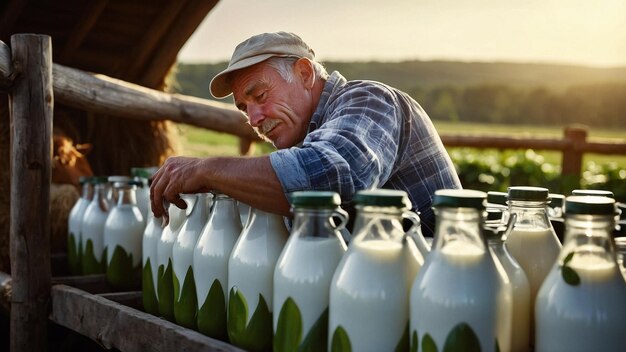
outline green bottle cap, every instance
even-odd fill
[[[565,199],[565,196],[561,194],[550,193],[549,195],[550,201],[549,206],[552,208],[563,207]]]
[[[339,194],[335,192],[325,191],[298,191],[292,193],[288,195],[289,200],[293,207],[310,207],[331,208],[335,208],[340,205],[341,201]]]
[[[547,188],[540,187],[522,186],[514,186],[508,188],[508,199],[516,200],[529,201],[544,201],[548,200],[549,192]]]
[[[572,195],[575,196],[602,196],[612,198],[614,199],[614,194],[612,191],[604,190],[591,190],[577,189],[572,191]]]
[[[374,189],[370,190],[364,190],[357,192],[354,200],[357,205],[364,206],[394,207],[405,209],[411,209],[412,204],[408,197],[407,193],[405,191],[388,189]]]
[[[616,211],[614,199],[603,196],[570,196],[566,198],[565,205],[565,213],[570,214],[604,215],[614,215]]]
[[[485,192],[465,189],[447,189],[443,190],[436,190],[433,201],[433,206],[438,207],[456,207],[482,209],[486,209],[486,201],[487,195]]]
[[[108,182],[108,177],[106,176],[95,176],[91,178],[91,183],[94,184],[103,184]]]
[[[504,192],[491,191],[487,192],[487,202],[493,204],[503,205],[507,206],[508,194],[505,192]]]

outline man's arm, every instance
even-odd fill
[[[279,181],[273,169],[268,155],[259,157],[219,157],[203,158],[175,157],[167,159],[163,166],[155,173],[151,188],[151,205],[155,216],[163,216],[166,210],[163,205],[164,200],[183,208],[187,207],[178,195],[182,193],[194,193],[214,190],[226,194],[251,206],[262,210],[288,216],[290,208]]]

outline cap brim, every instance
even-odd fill
[[[282,56],[284,55],[270,54],[263,54],[244,59],[230,66],[215,76],[210,82],[209,87],[210,92],[215,98],[219,99],[224,98],[232,94],[232,90],[228,80],[229,73],[257,64],[274,56]]]

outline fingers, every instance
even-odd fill
[[[154,174],[150,190],[151,207],[155,217],[163,216],[168,218],[167,209],[168,205],[163,205],[171,203],[182,209],[186,209],[187,205],[180,197],[179,194],[186,193],[185,182],[190,178],[189,174],[192,169],[191,158],[179,157],[168,158],[161,168]]]

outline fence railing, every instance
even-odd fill
[[[491,135],[478,135],[474,136],[454,135],[442,135],[441,137],[444,144],[448,147],[469,147],[481,149],[491,148],[503,150],[506,149],[526,149],[560,151],[562,155],[562,175],[574,175],[580,177],[582,169],[582,161],[585,153],[603,154],[612,155],[626,155],[626,143],[622,142],[593,142],[588,140],[588,128],[580,125],[573,125],[563,128],[563,139],[534,138],[498,137]]]

